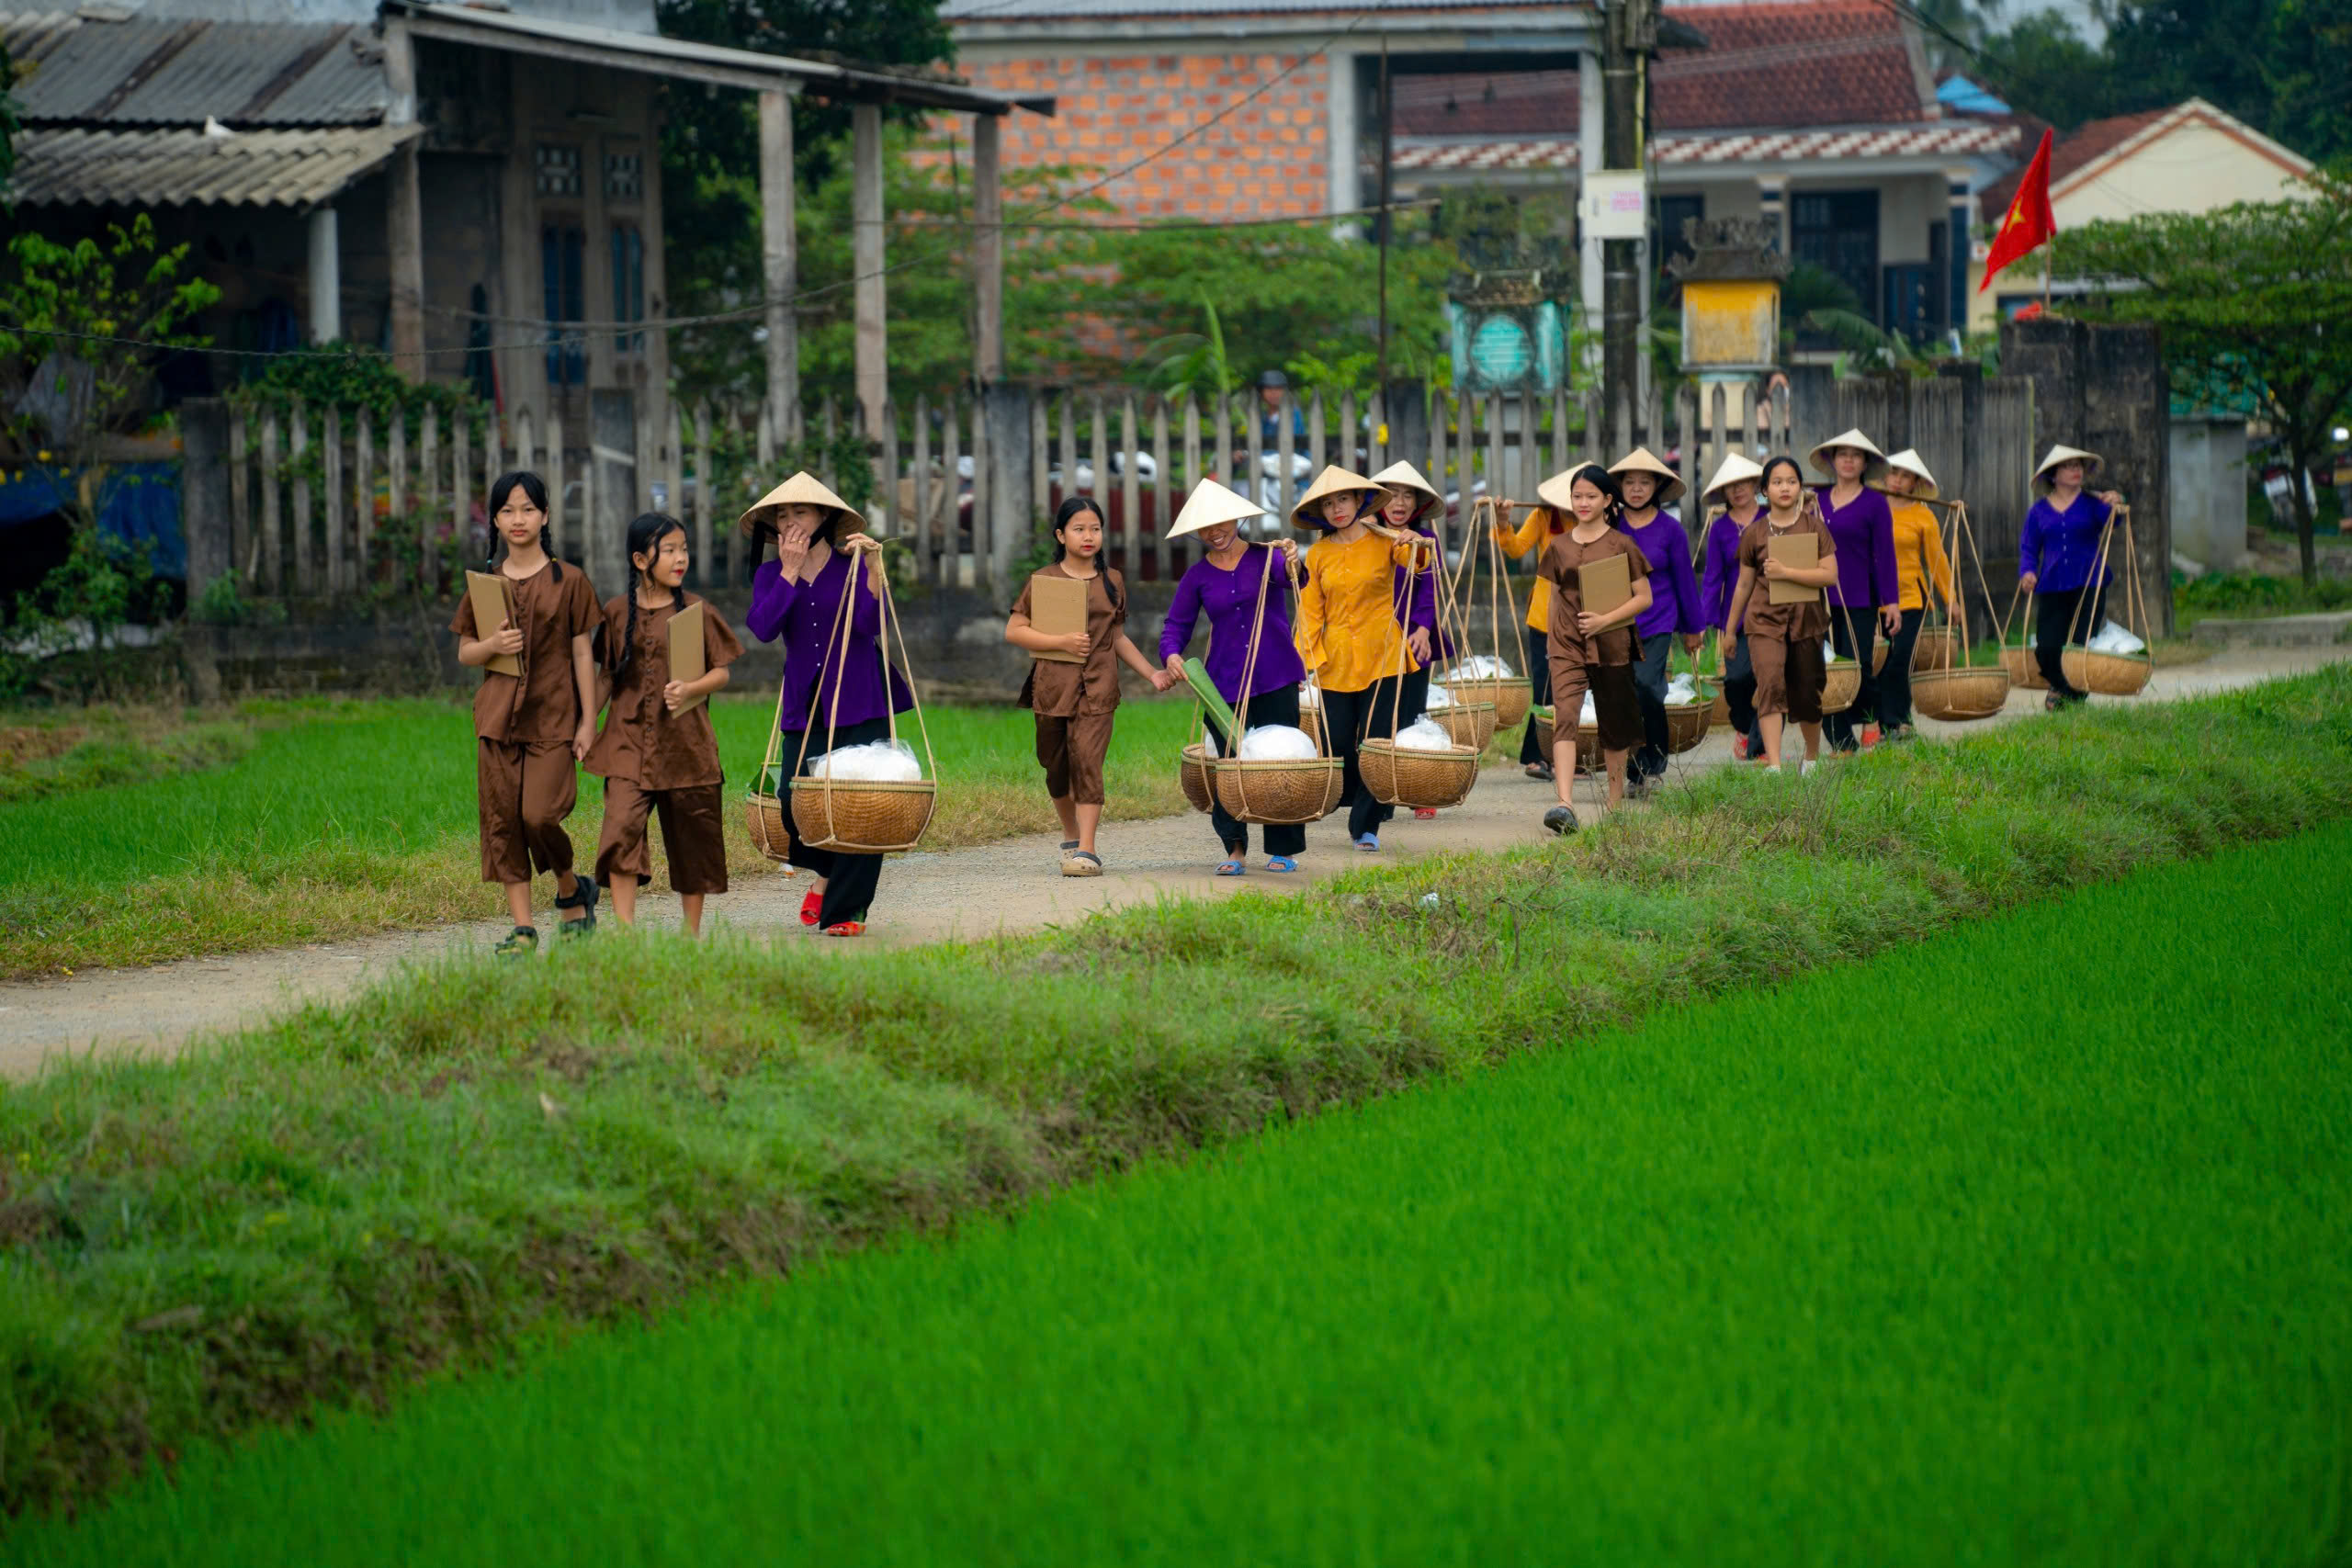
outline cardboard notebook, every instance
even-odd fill
[[[513,601],[511,586],[503,575],[467,571],[468,593],[472,608],[479,640],[486,640],[498,630],[513,622]],[[518,656],[500,654],[492,656],[483,667],[486,671],[518,677],[524,673]]]
[[[669,679],[687,683],[699,679],[706,673],[706,610],[699,601],[673,615],[667,626]],[[706,700],[699,694],[683,702],[673,716],[680,716],[694,710]]]
[[[1819,536],[1810,531],[1767,536],[1767,558],[1780,561],[1787,568],[1810,570],[1819,564],[1818,547]],[[1784,579],[1767,579],[1768,605],[1820,603],[1823,592],[1819,587],[1793,582]]]
[[[1034,575],[1030,583],[1030,618],[1033,628],[1048,636],[1084,635],[1087,631],[1089,581],[1069,578],[1057,571],[1041,571]],[[1035,653],[1035,658],[1045,661],[1083,663],[1086,656],[1058,651]]]
[[[1598,615],[1607,615],[1622,607],[1632,599],[1630,564],[1625,555],[1615,554],[1588,561],[1577,569],[1582,611]]]

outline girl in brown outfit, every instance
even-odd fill
[[[1799,772],[1809,772],[1818,761],[1826,667],[1823,645],[1828,624],[1819,593],[1812,601],[1772,604],[1756,591],[1758,581],[1786,581],[1822,591],[1838,581],[1834,545],[1813,492],[1805,488],[1794,459],[1782,455],[1768,461],[1762,474],[1768,507],[1744,529],[1738,549],[1739,574],[1730,600],[1721,647],[1732,647],[1744,627],[1756,685],[1754,702],[1769,767],[1779,768],[1786,718],[1795,717],[1804,731],[1804,756]],[[1791,566],[1770,556],[1769,541],[1801,534],[1815,535],[1816,563],[1811,570]]]
[[[1632,625],[1652,604],[1648,561],[1638,545],[1618,526],[1618,490],[1609,471],[1590,462],[1541,483],[1537,493],[1546,505],[1575,518],[1573,525],[1550,538],[1537,570],[1549,585],[1548,662],[1554,709],[1554,768],[1558,804],[1544,814],[1544,826],[1558,834],[1577,830],[1571,793],[1577,769],[1577,731],[1585,694],[1591,691],[1607,776],[1606,801],[1612,810],[1623,800],[1628,753],[1644,737],[1634,672],[1637,641]],[[1624,558],[1632,594],[1623,604],[1602,615],[1584,608],[1581,570],[1610,556]]]
[[[520,471],[503,474],[491,485],[487,505],[507,551],[498,568],[513,608],[503,626],[478,629],[470,594],[461,600],[452,623],[461,664],[478,669],[503,656],[520,661],[520,675],[486,670],[474,705],[482,878],[504,886],[514,930],[496,946],[502,955],[515,956],[536,950],[538,933],[532,922],[531,880],[536,871],[550,872],[558,883],[557,908],[579,912],[563,919],[566,938],[593,932],[595,884],[574,875],[572,847],[561,826],[576,801],[576,764],[594,742],[594,641],[601,619],[594,590],[583,572],[552,558],[548,550],[548,492],[537,475]]]
[[[600,694],[609,705],[603,731],[584,761],[588,771],[605,779],[604,813],[594,878],[610,892],[616,919],[633,925],[637,892],[650,877],[647,818],[658,810],[673,889],[681,896],[684,929],[698,935],[705,896],[729,890],[720,799],[723,773],[705,697],[725,686],[742,647],[714,606],[681,587],[690,560],[685,528],[676,518],[646,513],[630,524],[626,546],[636,576],[629,592],[604,606],[605,665]],[[673,679],[670,667],[670,627],[675,616],[695,604],[702,605],[704,674],[688,682]]]
[[[1099,560],[1105,532],[1102,514],[1091,499],[1073,496],[1060,503],[1054,525],[1054,561],[1032,578],[1058,576],[1088,583],[1085,632],[1046,635],[1031,625],[1033,587],[1025,585],[1008,619],[1005,640],[1034,654],[1056,652],[1080,656],[1083,662],[1035,660],[1018,702],[1035,713],[1037,757],[1062,828],[1060,872],[1067,876],[1098,876],[1102,869],[1094,840],[1105,801],[1104,766],[1119,695],[1117,665],[1123,662],[1164,692],[1170,679],[1143,656],[1125,632],[1125,591],[1122,575]]]

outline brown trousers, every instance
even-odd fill
[[[1750,632],[1746,639],[1756,683],[1754,705],[1758,716],[1782,715],[1800,723],[1819,723],[1823,716],[1821,705],[1826,681],[1826,661],[1820,638],[1807,636],[1792,642]]]
[[[514,743],[478,738],[478,792],[482,880],[494,884],[529,883],[537,872],[561,873],[573,867],[573,849],[562,825],[576,803],[577,767],[569,743]]]
[[[1072,798],[1075,804],[1102,806],[1105,802],[1104,764],[1114,728],[1114,711],[1057,718],[1042,714],[1036,716],[1036,758],[1046,770],[1048,794],[1054,799]]]
[[[649,817],[658,811],[672,890],[682,895],[724,894],[729,888],[719,784],[646,792],[635,781],[613,776],[605,782],[605,806],[594,873],[596,882],[610,886],[616,876],[634,876],[639,886],[652,879],[648,830]]]
[[[1572,739],[1578,725],[1584,697],[1589,690],[1593,697],[1600,747],[1605,751],[1629,750],[1644,742],[1644,729],[1633,665],[1576,664],[1553,657],[1548,663],[1555,717],[1555,739]]]

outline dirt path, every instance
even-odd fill
[[[1288,877],[1263,873],[1261,855],[1245,879],[1216,879],[1207,874],[1218,853],[1206,820],[1191,815],[1108,827],[1102,840],[1108,871],[1096,880],[1058,877],[1051,835],[900,858],[888,868],[868,938],[825,945],[846,957],[879,948],[1040,929],[1101,909],[1168,897],[1222,898],[1243,890],[1295,890],[1372,859],[1348,846],[1341,817],[1310,826],[1301,873]],[[504,933],[503,921],[487,921],[342,942],[189,960],[147,968],[87,973],[67,979],[0,986],[0,1077],[26,1077],[58,1052],[110,1055],[175,1051],[192,1036],[247,1025],[297,1002],[340,998],[409,960],[487,945]],[[1552,791],[1510,768],[1487,771],[1466,804],[1426,823],[1401,818],[1384,835],[1380,863],[1408,862],[1433,852],[1500,848],[1535,840]],[[2344,649],[2241,649],[2156,674],[2151,695],[2172,698],[2227,690],[2352,656]],[[802,931],[796,919],[805,878],[763,877],[713,903],[717,922],[739,930]],[[1730,738],[1721,730],[1677,762],[1689,769],[1728,761]],[[650,926],[675,925],[675,901],[665,895],[643,900]],[[2040,693],[2017,693],[1999,723],[2040,712]],[[1578,784],[1579,812],[1590,822],[1599,800],[1589,781]],[[1966,728],[1922,722],[1928,736]]]

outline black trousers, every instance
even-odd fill
[[[1640,640],[1640,655],[1632,667],[1636,696],[1645,739],[1630,759],[1629,773],[1634,776],[1661,777],[1667,769],[1668,732],[1665,698],[1668,668],[1675,635],[1670,630]]]
[[[1923,607],[1903,610],[1900,628],[1891,639],[1887,663],[1879,682],[1877,710],[1882,725],[1890,728],[1913,723],[1911,664],[1927,612]]]
[[[1263,726],[1300,726],[1299,693],[1296,684],[1286,684],[1251,697],[1247,705],[1247,723],[1252,728]],[[1225,852],[1231,858],[1246,858],[1249,849],[1249,826],[1227,813],[1212,789],[1212,821]],[[1271,856],[1295,856],[1305,850],[1306,828],[1302,825],[1264,825],[1261,830],[1265,852]],[[1226,755],[1230,742],[1211,716],[1204,721],[1219,755]],[[1237,706],[1237,719],[1242,715]]]
[[[1752,755],[1761,755],[1761,736],[1754,700],[1757,684],[1751,665],[1747,637],[1744,632],[1737,637],[1723,661],[1724,673],[1722,687],[1733,732],[1748,737]]]
[[[788,863],[826,880],[819,914],[820,930],[849,921],[864,922],[876,894],[884,856],[816,848],[804,844],[786,802],[786,818],[789,833]],[[888,739],[890,728],[888,718],[877,718],[831,730],[814,725],[806,733],[806,751],[801,750],[801,736],[787,732],[785,739],[785,756],[798,762],[797,772],[806,776],[809,763],[833,749]]]
[[[1351,693],[1323,692],[1324,710],[1332,746],[1343,762],[1343,803],[1348,808],[1348,830],[1351,842],[1374,832],[1394,816],[1395,807],[1376,802],[1363,784],[1359,772],[1358,749],[1363,739],[1393,738],[1400,716],[1391,707],[1401,703],[1397,676],[1385,677],[1363,690]],[[1401,714],[1403,723],[1409,723],[1414,716],[1408,712]]]
[[[1879,682],[1871,671],[1879,625],[1874,606],[1827,606],[1833,644],[1839,655],[1856,660],[1860,672],[1860,685],[1855,700],[1844,711],[1825,716],[1824,727],[1828,744],[1834,751],[1849,752],[1859,749],[1858,728],[1872,721],[1877,713]]]
[[[1522,626],[1527,671],[1531,682],[1532,706],[1546,706],[1552,704],[1547,632],[1530,626]],[[1537,746],[1535,719],[1531,713],[1523,736],[1519,761],[1523,764],[1539,764],[1549,768],[1553,760]]]
[[[2036,660],[2051,692],[2075,702],[2086,699],[2088,694],[2069,684],[2064,676],[2062,654],[2070,638],[2084,642],[2096,634],[2106,617],[2106,584],[2098,587],[2041,593],[2037,599]],[[2087,607],[2083,604],[2086,594],[2091,598]]]

